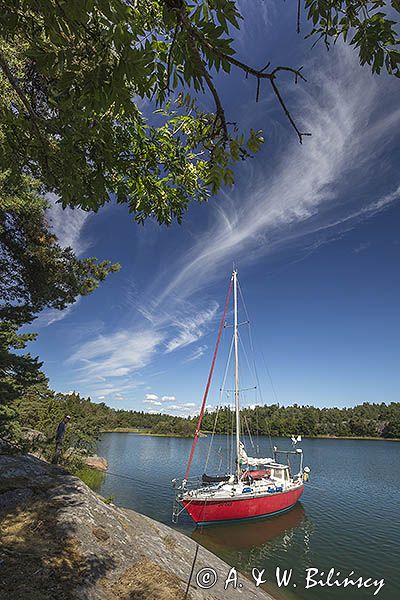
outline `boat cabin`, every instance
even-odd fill
[[[290,481],[290,471],[289,466],[273,462],[270,462],[263,465],[259,465],[252,467],[245,468],[242,472],[242,476],[248,476],[254,479],[268,478],[272,481],[282,483]]]
[[[271,474],[271,479],[273,479],[280,482],[288,482],[290,479],[290,470],[288,465],[284,465],[275,463],[274,464],[270,466]]]

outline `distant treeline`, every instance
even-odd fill
[[[23,432],[24,428],[34,429],[44,433],[49,442],[53,441],[57,425],[66,413],[73,418],[67,430],[66,445],[84,448],[93,448],[95,442],[102,431],[123,428],[135,428],[142,429],[155,433],[162,433],[180,436],[191,436],[195,430],[194,420],[169,415],[153,414],[142,411],[117,410],[109,407],[104,403],[94,403],[88,398],[83,398],[77,393],[66,394],[54,393],[44,388],[41,390],[35,389],[15,403],[16,417],[19,432]]]
[[[115,410],[102,403],[94,403],[89,399],[81,398],[79,394],[30,394],[19,401],[17,408],[19,425],[43,431],[50,441],[54,437],[55,427],[64,414],[70,414],[72,419],[68,435],[70,444],[74,446],[91,446],[102,431],[123,428],[135,428],[144,429],[152,433],[182,436],[190,436],[194,434],[197,422],[197,417],[186,418],[162,414],[152,414],[142,411]],[[400,403],[382,404],[365,403],[352,408],[321,408],[295,405],[284,407],[275,405],[246,408],[241,411],[243,432],[245,435],[249,429],[252,434],[279,436],[289,436],[295,434],[310,436],[400,438]],[[220,409],[217,421],[215,412],[206,412],[203,419],[202,431],[214,431],[224,434],[232,432],[234,412],[225,407]]]
[[[246,408],[241,411],[243,432],[247,433],[247,427],[252,433],[257,432],[261,435],[288,436],[295,434],[306,436],[368,437],[387,438],[400,438],[400,403],[378,404],[365,403],[351,408],[318,408],[311,406],[301,406],[296,404],[286,407],[275,404],[267,406],[258,406],[253,409]],[[232,428],[232,412],[226,408],[222,408],[219,413],[215,431],[222,434]],[[215,422],[215,414],[207,413],[203,419],[203,428],[212,430]]]

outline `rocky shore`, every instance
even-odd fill
[[[1,529],[0,552],[0,596],[12,600],[184,600],[197,546],[195,542],[177,531],[138,513],[107,504],[81,481],[61,468],[47,463],[33,456],[0,456],[0,515]],[[225,591],[223,584],[230,567],[206,549],[199,547],[187,599],[273,600],[241,575],[240,580],[242,587]],[[201,589],[196,582],[196,574],[205,567],[213,568],[220,578],[212,589]]]

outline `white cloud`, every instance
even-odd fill
[[[163,339],[162,333],[154,330],[137,329],[132,331],[124,330],[115,332],[108,335],[100,335],[96,338],[85,343],[69,358],[67,362],[79,365],[79,369],[87,376],[118,377],[124,377],[147,365],[150,361],[157,347]]]
[[[70,315],[75,309],[80,301],[81,297],[78,297],[74,304],[68,306],[62,310],[52,309],[48,309],[39,314],[38,318],[34,322],[34,327],[37,328],[47,327],[55,323],[64,319]]]
[[[354,250],[355,253],[358,254],[361,252],[363,252],[368,249],[371,245],[371,243],[369,242],[363,242],[359,244]]]
[[[100,397],[99,395],[98,400],[104,400],[105,398],[105,396],[103,395],[101,396]]]
[[[175,324],[179,331],[178,335],[166,343],[166,353],[169,353],[180,348],[184,347],[197,341],[205,334],[206,327],[214,318],[220,306],[215,301],[209,309],[201,311],[197,314],[184,320],[176,321]]]
[[[47,211],[48,216],[52,230],[58,239],[59,243],[62,247],[71,247],[78,256],[87,250],[90,245],[90,241],[82,237],[83,230],[87,220],[92,214],[79,208],[73,209],[69,208],[63,209],[56,195],[51,193],[46,195],[46,199],[50,202],[50,206]]]
[[[105,398],[112,396],[125,396],[125,394],[129,394],[137,388],[138,384],[137,382],[128,379],[122,383],[109,383],[106,381],[101,383],[101,385],[97,383],[93,384],[93,391],[92,395],[97,397],[101,396]],[[80,380],[81,384],[83,382],[88,383],[88,377],[86,376],[85,378]],[[93,380],[95,381],[98,379],[94,375]],[[114,382],[117,380],[113,379]]]
[[[189,403],[179,403],[173,404],[169,406],[165,409],[166,412],[170,412],[177,413],[182,416],[187,416],[193,413],[194,412],[193,410],[196,406],[196,404],[191,402],[187,402]]]
[[[172,395],[173,396],[169,396],[165,395],[161,397],[162,402],[174,402],[176,399],[176,397]]]
[[[160,398],[158,395],[150,393],[149,393],[145,395],[145,399],[142,401],[145,403],[154,405],[158,406],[162,406],[163,403],[168,402],[173,402],[177,399],[176,398],[175,396],[169,396],[165,395]]]
[[[207,345],[201,345],[193,351],[185,361],[186,362],[190,362],[198,359],[201,358],[204,354],[208,347]]]
[[[158,406],[162,406],[162,402],[161,402],[158,400],[148,399],[143,400],[144,403],[150,404]]]

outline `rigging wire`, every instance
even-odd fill
[[[251,433],[248,422],[246,415],[244,415],[244,421],[246,425],[248,434],[249,436],[251,445],[254,450],[255,448],[255,447]]]
[[[224,374],[221,389],[220,387],[220,392],[219,405],[217,409],[216,417],[214,422],[214,426],[210,442],[206,460],[205,467],[205,472],[206,472],[214,439],[217,422],[219,414],[220,407],[222,403],[222,398],[224,393],[228,371],[232,353],[234,339],[232,335],[232,337],[228,357],[226,362]]]
[[[231,471],[233,471],[235,467],[234,462],[234,458],[235,452],[234,448],[235,444],[234,437],[234,431],[236,426],[235,423],[235,411],[231,410],[230,409],[231,419],[231,431],[232,433],[230,437],[231,447]]]
[[[229,472],[231,464],[230,461],[230,407],[228,406],[226,410],[226,444],[227,462],[227,466]]]
[[[248,327],[250,346],[253,358],[254,364],[254,371],[256,378],[258,388],[260,395],[261,400],[262,398],[262,392],[259,378],[256,365],[254,347],[252,333],[251,325],[247,308],[239,281],[238,283],[239,292],[248,323]],[[271,432],[268,420],[266,419],[267,428],[268,430],[268,434],[271,450],[273,453],[273,445],[272,441]],[[271,383],[273,378],[270,377]],[[273,389],[274,392],[274,386]]]
[[[211,452],[212,446],[213,441],[214,439],[218,417],[220,409],[220,406],[218,406],[216,412],[212,434],[209,446],[207,455],[204,469],[204,473],[206,473]]]
[[[265,358],[263,351],[261,351],[261,356],[263,360],[271,385],[272,390],[275,402],[279,407],[279,403],[275,387],[273,382],[272,377]]]

